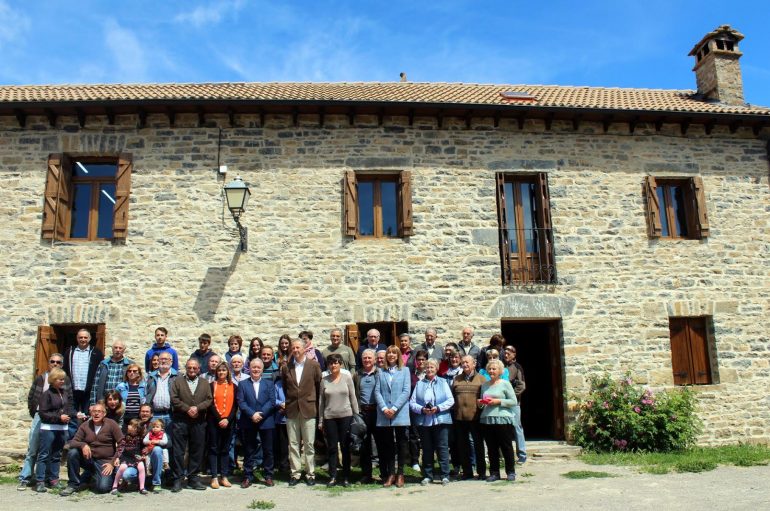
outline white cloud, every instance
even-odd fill
[[[13,9],[4,0],[0,0],[0,48],[2,48],[5,42],[15,42],[24,32],[30,28],[31,24],[29,18],[24,15],[20,12]]]
[[[135,34],[130,30],[119,25],[111,19],[104,24],[105,36],[105,43],[111,54],[115,63],[113,70],[115,74],[107,79],[111,82],[141,82],[147,80],[147,57],[144,48]]]
[[[189,23],[198,28],[206,26],[218,24],[227,13],[240,11],[244,4],[244,0],[235,0],[227,1],[223,0],[214,2],[208,5],[202,5],[197,7],[191,11],[177,14],[173,20],[178,23]]]

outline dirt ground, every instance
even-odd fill
[[[272,488],[255,485],[245,490],[238,487],[201,491],[185,490],[176,494],[164,489],[161,493],[144,496],[131,492],[117,496],[82,493],[69,497],[61,497],[52,493],[38,494],[31,490],[19,492],[14,484],[0,485],[0,499],[6,509],[76,509],[80,511],[131,509],[179,509],[192,506],[196,509],[226,509],[233,511],[249,509],[259,501],[272,502],[274,510],[357,511],[412,509],[434,510],[482,507],[488,509],[623,510],[675,509],[701,511],[705,509],[742,510],[770,510],[770,466],[747,467],[722,466],[711,472],[661,475],[641,474],[634,468],[610,466],[590,466],[576,460],[543,460],[533,459],[517,469],[518,480],[513,483],[489,483],[474,481],[452,482],[446,487],[436,484],[423,487],[414,482],[401,489],[379,488],[330,492],[321,484],[311,488],[301,484],[291,489],[282,481]],[[574,470],[605,471],[617,476],[612,478],[567,479],[561,475]]]

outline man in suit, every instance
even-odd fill
[[[296,340],[291,343],[292,358],[281,370],[285,399],[285,411],[287,419],[287,428],[289,443],[289,457],[291,473],[290,486],[294,486],[299,483],[301,477],[302,463],[300,457],[300,446],[305,459],[306,477],[307,486],[315,485],[314,460],[314,443],[318,411],[318,399],[320,390],[321,368],[317,362],[305,356],[304,341]]]
[[[181,491],[182,485],[185,451],[189,449],[189,456],[187,468],[187,486],[192,489],[205,491],[206,487],[199,479],[199,473],[203,460],[205,447],[206,419],[206,412],[213,400],[210,384],[203,378],[199,377],[200,369],[199,362],[191,357],[186,363],[184,377],[174,379],[171,385],[170,398],[173,411],[172,434],[172,458],[173,492]]]
[[[428,352],[428,358],[436,360],[440,362],[442,359],[444,354],[442,345],[437,342],[437,329],[430,327],[425,332],[425,341],[417,348]]]
[[[99,364],[104,358],[102,351],[95,347],[91,347],[91,333],[86,329],[80,329],[76,335],[77,346],[67,347],[64,353],[64,362],[63,369],[72,382],[73,388],[74,407],[80,420],[84,419],[89,409],[89,400],[92,387]]]
[[[241,382],[238,386],[237,395],[238,406],[241,412],[240,425],[245,451],[243,468],[244,472],[244,479],[241,484],[241,488],[248,488],[252,484],[254,476],[253,472],[258,448],[261,443],[263,456],[264,484],[269,487],[274,486],[273,477],[274,462],[273,449],[273,436],[275,428],[274,414],[276,403],[276,393],[274,384],[271,378],[262,378],[264,364],[261,359],[256,358],[250,361],[250,378]],[[260,443],[256,442],[259,434]]]

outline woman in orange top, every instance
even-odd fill
[[[229,451],[234,428],[237,407],[235,398],[236,390],[227,363],[222,362],[215,369],[216,379],[211,384],[213,399],[212,405],[208,410],[208,425],[209,465],[211,473],[211,487],[215,489],[221,486],[230,488],[231,484],[227,477],[229,475],[230,467]]]

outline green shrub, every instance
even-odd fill
[[[664,452],[684,449],[694,444],[695,439],[700,430],[701,423],[695,413],[696,403],[692,392],[685,387],[653,394],[650,390],[634,384],[629,375],[617,381],[608,375],[591,378],[589,395],[578,399],[579,411],[575,422],[572,427],[572,435],[576,443],[588,450],[600,452],[615,451],[641,451]]]

